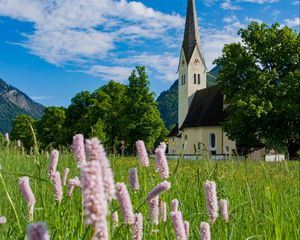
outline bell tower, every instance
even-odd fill
[[[207,70],[201,46],[196,9],[195,0],[188,0],[185,28],[185,29],[178,70],[178,127],[180,128],[187,115],[189,107],[192,101],[194,95],[197,90],[203,89],[207,87],[206,78],[206,70]]]

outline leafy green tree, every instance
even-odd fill
[[[124,126],[124,103],[126,103],[126,86],[122,84],[111,81],[109,83],[96,90],[92,93],[86,92],[82,92],[78,94],[71,100],[71,104],[67,110],[67,115],[66,126],[69,128],[72,135],[76,133],[81,133],[88,137],[97,137],[105,144],[108,151],[115,153],[118,145],[122,138]]]
[[[91,125],[88,118],[89,107],[93,105],[93,101],[90,92],[86,91],[84,91],[77,94],[71,99],[71,103],[67,109],[66,112],[66,116],[65,127],[69,130],[68,133],[68,141],[71,142],[72,140],[72,136],[77,133],[81,133],[85,135],[86,137],[91,131]]]
[[[39,120],[37,125],[38,127],[38,132],[39,140],[41,144],[41,147],[44,148],[50,145],[54,147],[58,147],[60,145],[65,145],[67,142],[67,135],[68,129],[64,127],[66,118],[65,108],[61,107],[49,107],[44,110],[44,114],[41,120]]]
[[[145,70],[145,67],[137,66],[135,71],[133,70],[129,79],[129,84],[127,90],[128,101],[126,104],[126,135],[127,141],[133,149],[135,140],[144,140],[148,147],[149,148],[153,148],[155,142],[160,135],[164,127],[164,125],[157,107],[157,104],[154,99],[154,93],[150,92],[149,85],[148,77]]]
[[[219,82],[224,92],[226,99],[228,116],[224,124],[227,132],[232,139],[236,139],[238,143],[253,147],[261,145],[286,146],[291,158],[299,158],[297,151],[300,147],[300,62],[299,58],[300,54],[300,34],[287,27],[281,28],[277,22],[271,26],[264,24],[260,24],[253,22],[245,29],[238,31],[243,43],[236,43],[225,45],[222,56],[214,62],[223,67],[220,71]]]
[[[12,129],[10,133],[10,136],[11,140],[20,140],[25,148],[25,149],[29,150],[30,148],[34,146],[34,134],[36,134],[35,124],[35,120],[30,116],[28,115],[23,114],[19,115],[13,120],[12,125]]]
[[[107,107],[108,111],[106,112],[105,121],[106,145],[110,152],[116,153],[121,141],[124,140],[125,136],[126,122],[125,118],[126,112],[126,103],[128,102],[127,95],[126,96],[127,90],[126,85],[112,81],[100,88],[100,89],[107,97]]]

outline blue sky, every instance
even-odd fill
[[[162,91],[168,89],[176,78],[177,65],[183,34],[187,0],[145,0],[139,1],[111,0],[0,0],[0,78],[23,91],[36,101],[48,106],[68,106],[72,97],[77,93],[84,90],[92,91],[112,80],[125,83],[132,69],[137,65],[143,65],[147,67],[151,88],[157,95]],[[202,45],[208,68],[213,68],[212,61],[220,55],[224,44],[239,41],[236,31],[253,21],[260,21],[270,24],[276,21],[283,25],[287,25],[299,32],[299,0],[196,0]]]

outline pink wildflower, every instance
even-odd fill
[[[137,152],[140,162],[141,165],[145,167],[149,167],[149,159],[145,145],[145,144],[142,140],[138,140],[137,142],[136,140],[136,148]]]
[[[218,216],[218,204],[216,187],[216,183],[213,181],[206,181],[204,185],[206,196],[206,206],[207,214],[209,217],[212,223],[214,223]]]
[[[142,240],[143,236],[143,217],[141,213],[137,213],[139,214],[135,214],[134,219],[134,224],[132,226],[133,237],[131,238],[134,240]]]
[[[148,200],[149,206],[149,215],[150,219],[153,224],[158,225],[159,223],[159,196],[157,196]]]
[[[159,213],[161,221],[166,222],[167,220],[167,206],[166,202],[162,201],[160,201],[159,204]]]
[[[50,163],[48,169],[48,175],[51,179],[53,174],[54,175],[56,171],[58,162],[59,154],[60,153],[56,150],[54,150],[51,152],[51,156]]]
[[[50,237],[45,223],[44,222],[41,222],[37,223],[31,224],[27,226],[27,236],[28,240],[50,240]]]
[[[210,226],[209,224],[205,222],[201,222],[200,227],[200,239],[203,240],[211,240]]]
[[[184,221],[184,225],[185,231],[187,238],[189,238],[190,226],[189,222],[188,221]]]
[[[115,198],[115,187],[112,170],[111,168],[104,149],[102,145],[98,139],[96,138],[92,138],[94,139],[86,140],[86,149],[88,157],[88,160],[91,161],[95,160],[99,161],[102,171],[102,176],[105,195],[108,201],[110,201]]]
[[[221,214],[224,220],[227,222],[229,221],[228,207],[228,203],[227,200],[223,199],[221,199],[220,202]]]
[[[71,198],[74,188],[75,187],[81,187],[81,183],[78,177],[74,177],[76,178],[69,179],[68,193],[68,197],[69,195]]]
[[[64,171],[63,179],[62,183],[63,181],[63,186],[66,186],[68,174],[69,174],[70,170],[69,168],[65,168]]]
[[[173,199],[171,202],[171,211],[174,212],[178,211],[179,209],[179,203],[178,199]]]
[[[148,198],[146,199],[151,200],[153,198],[154,198],[159,195],[165,191],[169,190],[171,187],[171,183],[167,181],[164,181],[162,182],[152,189],[151,192],[148,193]]]
[[[5,224],[7,222],[6,217],[2,216],[0,216],[0,225]]]
[[[119,223],[119,218],[117,210],[116,212],[115,210],[112,214],[112,220],[114,224],[114,227],[117,227]]]
[[[61,179],[60,174],[61,173],[57,172],[56,173],[52,175],[53,185],[54,183],[54,188],[55,200],[60,203],[62,201],[63,193]]]
[[[86,161],[85,151],[84,144],[84,136],[81,134],[76,134],[73,138],[73,145],[75,153],[75,156],[78,166],[82,163],[85,163]]]
[[[169,168],[168,163],[166,158],[164,149],[162,148],[158,148],[155,150],[156,158],[156,169],[159,171],[160,175],[161,178],[165,179],[169,178]]]
[[[186,234],[183,220],[182,215],[183,214],[179,211],[175,212],[171,212],[171,222],[172,220],[173,227],[175,234],[177,240],[186,240],[187,238]]]
[[[137,191],[141,188],[140,187],[138,179],[137,169],[135,168],[131,168],[129,171],[129,179],[131,188],[133,191]]]
[[[157,147],[163,149],[165,153],[166,151],[167,146],[165,142],[161,142],[159,146]]]
[[[35,197],[30,186],[29,181],[29,177],[25,176],[19,179],[19,184],[18,184],[21,191],[26,202],[27,202],[29,217],[29,221],[32,221],[33,219],[34,206],[36,202]]]
[[[107,202],[105,197],[102,179],[102,172],[101,167],[99,161],[91,161],[81,165],[81,181],[83,197],[84,212],[85,218],[85,223],[90,224],[94,226],[95,234],[93,239],[108,239],[107,218]]]
[[[134,217],[133,208],[130,197],[125,184],[123,183],[116,183],[117,197],[121,206],[121,208],[123,216],[124,221],[126,224],[130,224],[130,225],[134,223]]]

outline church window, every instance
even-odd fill
[[[185,75],[182,75],[181,78],[181,85],[184,85],[185,83]]]
[[[198,83],[200,86],[200,74],[198,74]]]
[[[194,84],[198,83],[197,82],[197,78],[196,80],[197,76],[198,75],[194,74]]]
[[[227,146],[225,147],[226,153],[229,153],[229,146]]]
[[[213,133],[212,132],[209,136],[209,144],[211,149],[215,149],[216,147],[216,135]]]

